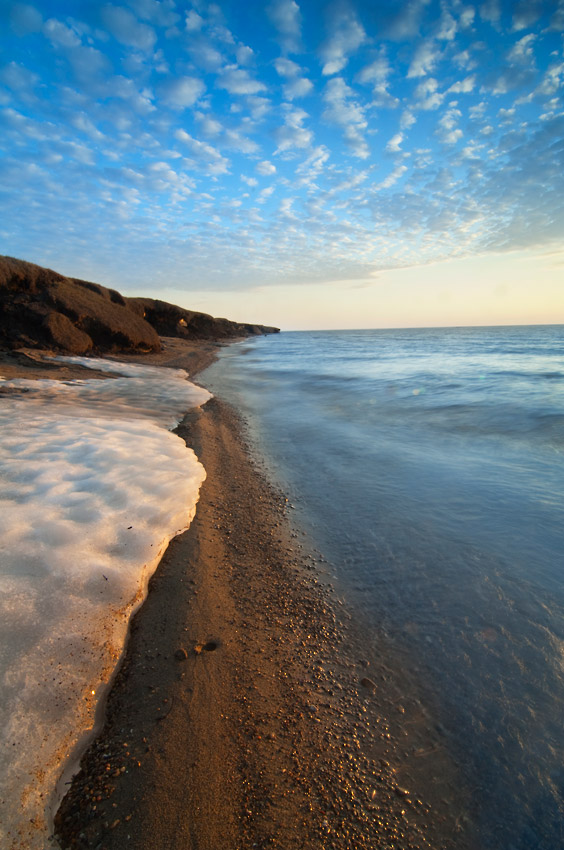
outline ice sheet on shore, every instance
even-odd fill
[[[193,452],[170,430],[188,409],[203,404],[211,395],[186,380],[186,372],[86,358],[64,358],[124,377],[65,382],[49,380],[0,380],[0,548],[0,846],[7,848],[44,848],[48,846],[45,812],[63,765],[81,733],[92,725],[99,688],[108,678],[120,654],[131,612],[142,598],[147,581],[171,538],[190,524],[205,473]]]

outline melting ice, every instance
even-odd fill
[[[49,845],[47,819],[56,783],[66,760],[83,732],[92,726],[96,701],[122,650],[129,617],[143,597],[147,583],[170,539],[190,525],[205,472],[192,451],[171,431],[187,410],[205,403],[211,394],[187,381],[185,371],[85,358],[59,358],[108,372],[108,378],[65,382],[50,380],[0,380],[0,611],[0,846],[44,849]]]

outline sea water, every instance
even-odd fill
[[[188,382],[184,371],[85,358],[63,358],[116,375],[104,380],[0,380],[0,847],[7,849],[45,850],[56,845],[49,838],[50,816],[57,798],[55,787],[81,735],[93,725],[96,706],[121,653],[131,612],[142,600],[146,584],[171,537],[185,529],[192,519],[205,471],[183,440],[170,432],[187,410],[202,404],[210,397],[207,391]]]
[[[231,346],[203,378],[206,385],[243,410],[262,454],[291,493],[301,521],[333,566],[348,605],[362,623],[412,660],[418,687],[426,692],[468,794],[469,839],[483,850],[556,850],[564,845],[564,326],[537,326],[285,333]]]

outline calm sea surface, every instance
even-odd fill
[[[432,698],[449,747],[471,792],[471,817],[478,845],[486,850],[553,850],[564,847],[564,326],[285,333],[231,346],[205,375],[204,384],[244,410],[259,448],[293,496],[300,520],[333,566],[350,608],[414,659],[421,683]]]

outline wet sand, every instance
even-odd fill
[[[402,676],[401,665],[367,639],[328,581],[325,566],[291,522],[291,507],[284,495],[268,481],[245,442],[245,428],[235,411],[217,398],[187,416],[176,431],[195,451],[207,470],[195,519],[188,531],[173,540],[150,583],[147,599],[132,621],[127,650],[106,702],[104,729],[87,751],[55,819],[56,835],[62,848],[165,850],[245,850],[274,847],[290,850],[365,848],[462,848],[464,827],[458,813],[463,810],[455,769],[432,719]],[[186,368],[192,373],[211,362],[217,348],[170,341],[162,355],[128,359]]]

